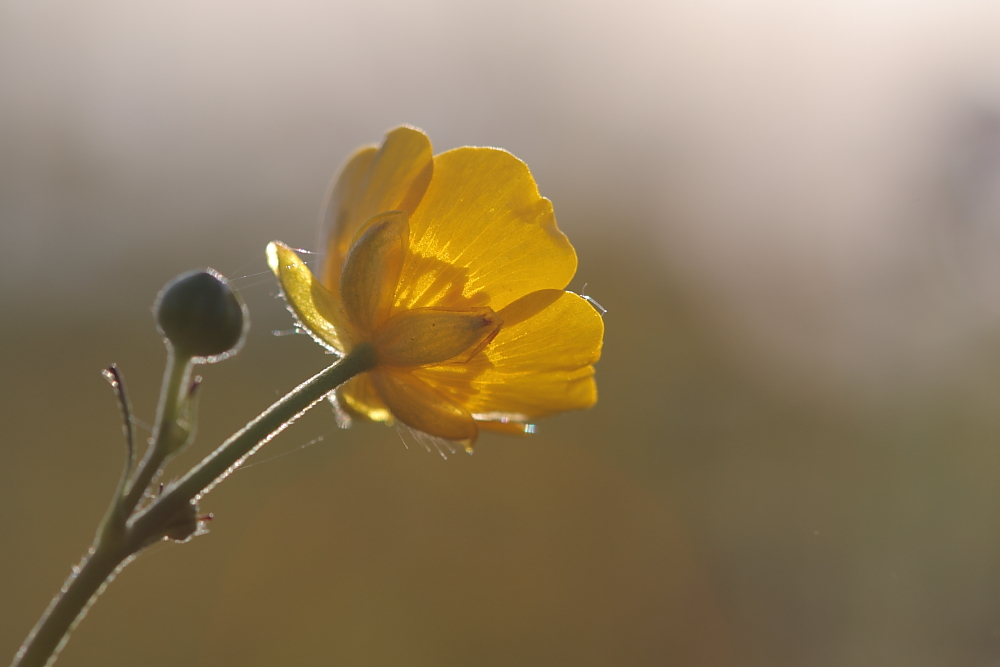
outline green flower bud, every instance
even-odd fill
[[[166,284],[159,294],[153,308],[159,330],[178,354],[190,357],[197,363],[209,363],[224,359],[238,351],[242,344],[249,326],[248,312],[240,297],[229,287],[225,278],[211,268],[181,274]]]

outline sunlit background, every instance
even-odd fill
[[[551,419],[530,440],[483,436],[474,455],[440,456],[403,443],[394,430],[368,424],[341,432],[324,406],[286,432],[205,500],[212,531],[188,544],[154,546],[119,576],[74,635],[59,665],[533,665],[908,666],[1000,664],[1000,8],[988,2],[627,1],[623,2],[187,1],[163,2],[3,0],[0,7],[0,656],[12,654],[92,538],[124,456],[116,404],[99,370],[117,361],[143,420],[152,420],[164,354],[148,309],[160,285],[180,271],[209,265],[231,277],[252,309],[252,333],[240,357],[206,369],[198,441],[170,470],[177,475],[281,394],[331,361],[306,336],[273,336],[292,327],[262,253],[272,238],[315,251],[320,202],[328,182],[349,152],[403,122],[424,128],[440,151],[460,145],[500,145],[527,161],[581,259],[573,290],[584,290],[608,308],[597,408]]]

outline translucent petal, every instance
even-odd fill
[[[380,397],[372,381],[369,372],[351,379],[337,390],[337,396],[341,406],[353,417],[359,417],[378,422],[393,423],[393,416]]]
[[[366,339],[388,319],[408,242],[407,214],[401,210],[375,215],[360,231],[347,257],[340,281],[341,296],[344,310],[353,326]]]
[[[341,353],[345,352],[351,343],[347,320],[339,300],[316,280],[312,273],[295,252],[280,242],[271,242],[266,249],[268,264],[279,280],[288,305],[298,320],[314,338],[323,344]]]
[[[450,361],[457,362],[466,362],[484,347],[500,330],[503,321],[491,308],[478,308],[461,311],[451,311],[424,308],[403,311],[391,317],[377,333],[372,342],[377,351],[379,363],[400,367],[413,367]]]
[[[338,292],[341,271],[352,241],[360,225],[354,226],[352,212],[357,209],[363,184],[367,176],[369,168],[378,150],[377,146],[366,146],[359,149],[350,157],[329,188],[327,196],[320,228],[320,248],[325,250],[318,276],[323,284],[333,291]]]
[[[472,445],[478,433],[476,423],[467,411],[445,398],[430,386],[407,371],[383,367],[369,373],[383,401],[389,408],[396,419],[414,429],[435,436]]]
[[[366,147],[357,151],[347,163],[330,190],[322,224],[328,236],[323,246],[326,250],[321,276],[325,286],[334,290],[340,276],[343,264],[358,231],[372,216],[386,211],[401,210],[412,213],[421,199],[431,179],[433,168],[431,142],[420,129],[404,126],[390,130],[380,148]]]
[[[508,415],[512,421],[524,421],[568,410],[590,408],[597,398],[592,364],[599,360],[603,334],[603,320],[590,304],[575,294],[558,290],[541,290],[525,296],[498,312],[505,323],[496,337],[481,353],[465,364],[442,364],[415,369],[412,373],[472,414]]]
[[[556,225],[551,203],[539,195],[536,185],[526,165],[509,153],[498,149],[465,147],[446,152],[434,158],[434,175],[420,204],[410,218],[410,251],[404,265],[393,311],[416,307],[466,308],[476,306],[489,306],[498,311],[522,296],[540,289],[565,287],[575,272],[577,260],[572,246]]]

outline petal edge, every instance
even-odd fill
[[[266,250],[268,264],[279,280],[288,307],[299,322],[316,341],[339,354],[345,353],[350,344],[347,321],[338,298],[321,284],[293,250],[279,242],[270,242]]]

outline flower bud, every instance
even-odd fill
[[[181,274],[169,282],[159,294],[153,308],[159,330],[177,353],[189,357],[200,363],[209,363],[223,359],[238,351],[242,344],[249,325],[249,319],[246,307],[221,274],[209,268]]]

